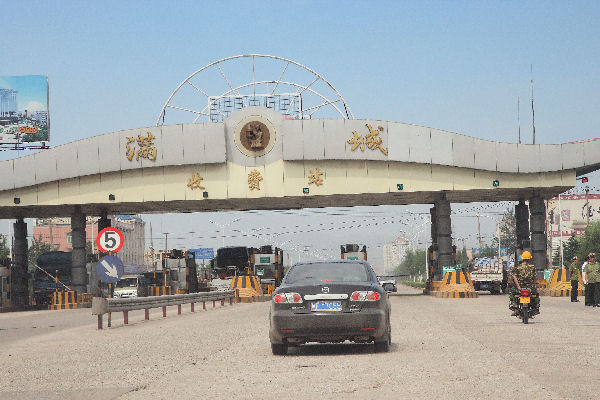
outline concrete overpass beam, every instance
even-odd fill
[[[78,294],[83,294],[86,290],[87,279],[86,264],[86,218],[78,206],[71,217],[72,239],[72,244],[73,248],[72,255],[72,267],[71,276],[73,288]]]
[[[529,200],[530,218],[531,246],[533,262],[537,271],[542,271],[540,276],[543,276],[543,271],[546,267],[547,262],[546,257],[547,248],[545,223],[546,211],[544,199],[540,197],[533,197]]]
[[[11,271],[11,305],[16,307],[28,305],[28,253],[27,230],[27,225],[21,217],[13,224],[14,230],[13,265]]]
[[[438,256],[435,274],[435,279],[438,280],[442,278],[442,266],[453,265],[452,244],[451,217],[450,219],[451,208],[449,201],[445,199],[435,200],[435,209],[436,229]]]

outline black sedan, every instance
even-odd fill
[[[295,264],[286,274],[281,286],[274,291],[271,302],[269,335],[273,354],[283,355],[287,353],[288,346],[294,346],[309,342],[330,343],[339,343],[347,340],[359,343],[374,342],[375,351],[382,352],[388,351],[391,342],[390,305],[387,293],[378,283],[376,275],[369,264],[363,261],[327,261]]]

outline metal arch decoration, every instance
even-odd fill
[[[257,96],[256,87],[267,86],[268,93],[260,95],[276,95],[275,91],[281,86],[293,87],[297,95],[307,92],[319,99],[320,103],[304,108],[304,101],[301,101],[298,118],[307,119],[324,107],[329,107],[336,114],[345,119],[353,119],[354,117],[350,108],[341,94],[330,82],[321,75],[308,67],[292,60],[277,56],[258,54],[244,54],[221,59],[208,64],[194,72],[178,85],[166,101],[158,117],[156,125],[160,126],[164,121],[167,109],[172,109],[191,113],[195,115],[193,122],[197,123],[201,117],[209,117],[209,108],[219,100],[234,93],[240,94],[240,90],[252,87],[254,96]],[[233,87],[220,65],[230,61],[245,58],[252,58],[252,82],[247,82]],[[202,72],[214,66],[217,67],[227,87],[225,91],[217,95],[211,95],[193,83],[192,79]],[[275,60],[285,63],[282,71],[278,79],[256,81],[255,68],[255,58]],[[207,99],[207,105],[199,110],[177,105],[171,103],[177,94],[187,84]],[[291,64],[313,75],[314,79],[309,83],[303,84],[282,80]],[[310,87],[319,81],[325,84],[331,93],[324,94]],[[271,91],[268,87],[270,83],[274,85]]]

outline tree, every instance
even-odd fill
[[[577,255],[579,246],[579,243],[574,234],[573,233],[567,242],[563,244],[563,256],[565,261],[566,259],[565,263],[570,263],[573,257]]]
[[[8,241],[6,235],[0,234],[0,259],[7,258],[9,257],[10,253],[10,249],[7,243]]]
[[[419,249],[416,250],[408,249],[405,254],[404,259],[396,269],[397,273],[402,274],[407,274],[411,277],[422,276],[426,273],[425,266],[425,262],[426,254],[425,250]]]
[[[498,251],[497,240],[496,242],[496,246],[494,246],[492,241],[492,245],[488,244],[485,245],[485,247],[480,249],[479,254],[475,257],[477,258],[490,257],[490,258],[499,256],[498,255]]]
[[[584,260],[586,256],[590,253],[600,253],[600,222],[596,222],[589,225],[586,229],[584,235],[577,239],[578,244],[578,248],[577,255],[580,260]]]
[[[517,246],[516,223],[516,218],[512,209],[507,209],[502,216],[499,221],[500,231],[500,247],[508,249],[508,254],[514,254]],[[494,237],[492,241],[492,245],[497,251],[498,245],[498,238]]]
[[[40,234],[37,240],[34,236],[31,245],[28,250],[28,260],[31,262],[37,263],[37,259],[41,254],[52,251],[56,251],[58,247],[57,245],[52,245],[48,243],[43,242]]]
[[[462,265],[464,269],[465,268],[468,266],[469,262],[466,247],[463,247],[463,249],[459,251],[457,251],[457,259],[456,263]]]

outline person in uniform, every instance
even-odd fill
[[[536,296],[531,298],[531,308],[536,311],[531,314],[535,315],[539,313],[539,296],[537,291],[535,266],[529,263],[532,257],[530,251],[524,251],[521,256],[523,262],[513,268],[512,273],[509,279],[510,290],[509,293],[509,307],[513,312],[513,316],[518,316],[518,302],[515,296],[516,294],[520,293],[522,288],[528,288],[531,290],[531,294]]]
[[[589,261],[587,263],[584,271],[584,275],[583,279],[587,284],[587,290],[589,290],[590,302],[593,307],[600,307],[600,265],[596,261],[595,257],[595,253],[590,253],[588,256]]]
[[[571,302],[579,302],[578,298],[578,285],[579,273],[578,260],[577,256],[572,257],[572,262],[569,267],[571,283]]]

